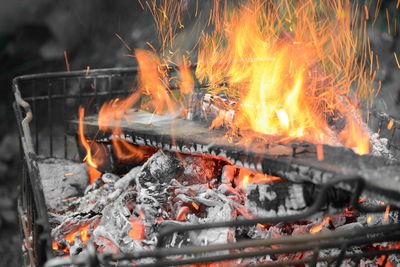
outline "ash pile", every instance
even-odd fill
[[[175,153],[158,150],[143,165],[132,168],[128,173],[122,175],[104,173],[90,185],[85,165],[64,160],[44,160],[39,164],[52,228],[53,250],[59,256],[74,256],[84,254],[88,244],[92,244],[99,253],[119,254],[150,250],[156,247],[160,231],[171,226],[190,225],[256,218],[292,215],[304,212],[313,204],[320,190],[319,186],[311,183],[295,183],[276,177],[266,175],[238,167],[223,159],[210,156]],[[231,243],[242,240],[271,239],[281,237],[332,231],[357,229],[369,226],[397,223],[399,219],[398,212],[387,208],[385,213],[362,214],[350,208],[345,209],[351,198],[347,191],[333,189],[328,192],[327,199],[320,211],[308,219],[292,223],[282,222],[275,224],[259,224],[252,226],[213,228],[174,234],[163,240],[163,248],[179,248],[189,246],[204,246]],[[300,260],[311,256],[313,251],[301,251],[296,253],[288,253],[234,260],[225,264],[245,265],[290,260]],[[348,252],[370,251],[391,248],[397,244],[386,242],[349,248]],[[359,258],[360,266],[375,266],[383,261],[382,257]],[[374,206],[386,204],[372,199],[360,199],[363,205]],[[321,249],[320,255],[336,255],[340,253],[340,249]],[[400,257],[391,254],[385,261],[395,265],[400,264]],[[154,259],[135,259],[134,264],[152,263]],[[355,264],[349,258],[347,262],[351,266]],[[229,250],[217,253],[229,253]]]

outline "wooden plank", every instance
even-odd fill
[[[231,143],[224,137],[224,130],[211,130],[200,122],[186,120],[169,115],[157,115],[148,113],[144,111],[129,111],[120,123],[125,135],[116,137],[109,133],[99,131],[97,120],[97,116],[89,116],[85,118],[85,134],[88,139],[99,141],[109,141],[114,138],[122,138],[133,144],[151,146],[166,150],[187,153],[204,153],[225,158],[239,166],[281,177],[293,182],[310,182],[316,184],[324,184],[336,177],[360,176],[364,179],[369,196],[374,197],[389,204],[400,206],[400,162],[371,155],[358,156],[349,148],[323,145],[324,160],[318,160],[315,145],[303,142],[294,142],[287,144],[278,144],[279,137],[272,137],[266,142],[257,142],[247,146],[233,142]],[[78,121],[73,119],[70,123],[69,132],[75,134],[78,128]],[[337,187],[350,191],[354,190],[354,185],[343,183]],[[112,122],[108,124],[110,130],[116,124]]]

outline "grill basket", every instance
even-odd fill
[[[387,242],[399,243],[400,237],[400,223],[354,229],[276,238],[265,240],[247,240],[234,243],[208,246],[185,247],[177,249],[162,248],[163,239],[173,233],[219,227],[249,226],[264,223],[294,222],[305,219],[318,211],[324,201],[325,193],[337,183],[350,183],[353,187],[352,208],[360,213],[383,212],[385,208],[369,210],[357,202],[363,190],[363,179],[359,177],[339,177],[324,185],[315,203],[302,214],[280,217],[243,220],[169,228],[159,234],[159,245],[154,250],[118,255],[97,254],[94,248],[88,245],[88,253],[81,256],[64,259],[54,258],[51,248],[50,228],[38,166],[38,158],[53,157],[80,161],[76,136],[67,135],[68,121],[77,117],[78,106],[84,106],[87,114],[96,114],[103,103],[114,98],[127,96],[135,90],[137,69],[131,68],[97,70],[51,73],[21,76],[14,79],[13,86],[15,97],[14,110],[17,118],[24,161],[22,176],[21,191],[18,207],[22,235],[24,239],[24,265],[41,266],[47,262],[46,266],[55,266],[63,264],[73,264],[89,266],[114,266],[117,260],[132,260],[144,258],[157,259],[152,263],[139,266],[160,266],[208,263],[242,258],[268,255],[272,257],[300,253],[308,250],[311,256],[295,260],[276,261],[265,263],[259,266],[282,266],[306,264],[313,267],[319,263],[328,266],[343,266],[348,258],[358,266],[362,258],[383,256],[382,265],[384,266],[391,255],[400,254],[399,246],[382,250],[368,251],[354,251],[352,247]],[[400,154],[400,136],[399,132],[400,122],[396,120],[390,131],[386,127],[392,117],[371,110],[367,115],[370,128],[389,140],[388,147],[397,158]],[[328,249],[335,252],[328,256],[323,252]],[[196,257],[178,257],[185,255],[201,255]],[[230,251],[230,253],[214,253],[218,251]]]

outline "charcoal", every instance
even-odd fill
[[[63,214],[52,213],[50,217],[52,225],[58,225],[53,230],[52,235],[59,243],[59,248],[68,247],[71,255],[80,254],[85,245],[77,234],[75,243],[64,242],[62,237],[84,225],[90,224],[90,240],[97,246],[99,251],[107,253],[133,253],[143,250],[153,249],[162,230],[172,226],[209,223],[247,218],[282,216],[303,212],[314,203],[316,197],[321,191],[321,186],[310,182],[304,183],[295,183],[284,181],[254,184],[247,184],[246,188],[241,188],[229,179],[236,176],[235,172],[238,167],[229,165],[226,161],[213,157],[204,157],[166,152],[160,150],[149,158],[144,165],[131,169],[123,178],[111,173],[106,173],[92,185],[88,186],[84,196],[69,202],[70,208]],[[245,239],[271,239],[283,236],[308,234],[313,227],[320,226],[324,213],[320,212],[301,222],[258,225],[254,226],[215,228],[172,234],[165,239],[163,246],[177,248],[190,245],[201,246],[230,243]],[[345,213],[331,216],[318,231],[331,231],[331,228],[352,230],[367,224],[366,219]],[[326,193],[327,199],[323,209],[346,206],[349,202],[349,191],[338,188],[332,188]],[[312,256],[310,251],[293,254],[282,254],[239,261],[244,264],[256,264],[266,260],[296,260]],[[136,223],[143,227],[144,240],[130,231],[136,228]],[[336,250],[321,250],[320,255],[333,255]],[[154,259],[135,260],[135,264],[146,263],[153,263]],[[206,253],[201,256],[221,255],[229,251],[220,251],[213,253]],[[280,153],[286,150],[278,147],[275,152]],[[385,223],[382,218],[379,224]]]
[[[104,183],[109,184],[109,183],[113,183],[113,184],[119,180],[120,178],[119,176],[111,173],[106,173],[102,175],[101,179]]]
[[[220,118],[222,124],[231,122],[233,121],[235,112],[233,108],[235,104],[233,101],[228,101],[225,96],[215,96],[199,91],[192,95],[190,103],[189,110],[187,117],[188,120],[205,121],[209,126],[212,122],[212,121],[218,117]]]
[[[66,216],[62,223],[53,229],[51,233],[52,237],[58,242],[62,241],[65,236],[70,233],[78,233],[75,237],[75,242],[81,241],[79,235],[79,231],[82,227],[86,227],[88,235],[92,235],[92,229],[94,229],[97,225],[101,218],[101,215],[83,214],[85,215],[78,214],[74,214],[69,216]],[[69,246],[72,244],[66,244]]]
[[[141,172],[138,176],[137,181],[142,187],[146,188],[154,184],[162,184],[169,183],[173,179],[177,177],[183,170],[183,169],[176,157],[172,153],[159,151],[152,156],[143,166]]]
[[[188,232],[180,233],[177,232],[173,234],[164,239],[162,246],[167,247],[177,247],[186,246],[190,244],[190,237]],[[159,233],[165,229],[167,229],[170,227],[187,225],[189,223],[185,222],[181,222],[169,220],[165,220],[158,225],[157,229]]]
[[[111,184],[104,184],[104,185],[98,188],[92,190],[88,190],[86,194],[81,198],[77,201],[78,206],[77,210],[82,213],[89,213],[91,212],[100,214],[106,205],[112,201],[113,201],[113,199],[109,199],[109,194],[115,190],[114,186]],[[88,186],[91,187],[92,185]]]
[[[370,136],[371,141],[371,152],[372,154],[390,159],[394,159],[394,157],[391,151],[388,149],[389,141],[387,138],[381,138],[378,133],[375,133]]]
[[[136,192],[131,190],[127,190],[111,203],[104,208],[102,212],[102,218],[99,225],[93,233],[96,238],[102,237],[107,239],[111,241],[114,245],[123,251],[127,249],[125,252],[129,252],[131,250],[128,248],[137,249],[142,248],[139,242],[130,238],[126,239],[127,236],[132,226],[129,220],[131,213],[127,208],[126,204],[128,200],[134,200],[136,196]]]
[[[83,195],[83,193],[88,184],[89,179],[87,175],[86,166],[84,163],[76,163],[72,161],[61,159],[46,159],[38,161],[39,170],[44,192],[46,204],[52,210],[61,210],[66,207],[63,200]]]
[[[167,185],[177,176],[182,172],[182,168],[179,164],[179,161],[174,157],[172,153],[159,151],[152,156],[142,167],[136,176],[135,179],[137,190],[136,206],[137,213],[143,212],[143,224],[145,225],[146,239],[151,240],[154,235],[154,226],[156,223],[157,219],[164,216],[162,206],[167,203],[168,198]]]
[[[363,228],[363,225],[362,224],[358,222],[353,222],[355,223],[351,223],[345,224],[341,226],[337,227],[337,230],[355,230],[353,229]]]
[[[103,180],[101,179],[97,179],[85,189],[85,191],[84,195],[86,195],[95,190],[100,188],[101,187],[105,184]]]
[[[69,246],[70,255],[77,255],[83,251],[84,245],[82,241],[81,240],[80,234],[78,233],[75,239],[73,244]]]
[[[341,213],[331,217],[331,222],[334,227],[337,228],[345,224],[346,222],[346,216],[343,214]]]
[[[141,167],[134,167],[136,168],[132,168],[127,174],[117,181],[115,183],[115,188],[122,190],[127,188],[130,185],[134,185],[136,176],[140,171],[141,169]]]
[[[381,199],[392,205],[400,205],[397,200],[400,199],[400,181],[399,174],[400,165],[398,161],[372,155],[366,155],[360,156],[356,154],[349,148],[323,145],[324,159],[320,161],[317,156],[315,145],[303,142],[298,146],[302,149],[292,149],[291,144],[279,144],[280,147],[286,147],[286,149],[278,149],[285,152],[278,156],[274,150],[275,144],[279,139],[271,137],[270,144],[265,146],[265,142],[255,141],[251,144],[244,145],[233,140],[228,141],[225,137],[225,131],[218,129],[211,130],[206,126],[199,122],[181,119],[168,115],[155,115],[142,111],[138,111],[131,114],[136,119],[123,121],[121,125],[125,134],[124,138],[129,142],[136,145],[149,145],[173,152],[202,153],[222,157],[241,167],[245,167],[255,171],[259,171],[297,183],[309,182],[315,184],[324,184],[330,181],[335,177],[361,176],[369,187],[377,189],[368,197]],[[85,121],[85,133],[89,139],[98,140],[105,137],[98,134],[97,116],[86,116]],[[354,183],[339,183],[335,187],[352,192],[354,188]],[[71,130],[76,130],[79,121],[71,121]],[[378,174],[380,170],[385,171],[384,175]],[[146,124],[149,120],[153,121],[151,125]]]
[[[246,196],[247,196],[245,204],[246,208],[250,210],[253,215],[261,217],[265,217],[280,216],[299,213],[303,211],[307,207],[303,191],[303,186],[289,183],[261,183],[257,184],[248,184],[246,187]]]
[[[203,245],[222,244],[232,242],[234,237],[235,232],[233,228],[212,228],[199,231],[191,231],[189,234],[192,245]],[[229,204],[224,204],[220,205],[217,205],[213,207],[209,207],[207,210],[207,217],[200,219],[194,216],[189,216],[189,222],[194,223],[208,223],[229,220],[234,220],[232,209]]]
[[[182,155],[181,164],[183,167],[183,174],[176,178],[180,182],[188,185],[199,184],[206,184],[214,180],[220,179],[223,167],[228,163],[226,161],[208,156],[188,156]]]

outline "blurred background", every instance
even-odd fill
[[[130,66],[135,64],[134,59],[127,56],[130,52],[117,36],[121,37],[131,48],[145,48],[148,41],[157,47],[157,38],[153,21],[149,12],[143,10],[137,0],[120,0],[116,1],[102,0],[69,1],[53,0],[22,0],[14,1],[0,0],[0,112],[1,116],[0,123],[0,266],[20,266],[20,251],[21,247],[16,210],[16,201],[20,179],[21,162],[20,161],[17,129],[12,107],[13,97],[11,87],[12,79],[18,75],[66,70],[64,52],[67,56],[71,70],[103,68]],[[384,0],[375,24],[368,27],[368,33],[374,50],[380,60],[378,79],[382,81],[382,88],[374,103],[377,108],[398,117],[400,109],[400,69],[397,65],[394,54],[400,55],[400,8],[396,8],[399,0]],[[188,31],[191,25],[185,25],[186,30],[180,31],[178,38],[187,39],[193,36],[193,31]],[[386,11],[392,20],[391,25],[397,28],[397,32],[388,33]],[[196,0],[182,0],[191,8]],[[209,4],[209,0],[199,0],[204,9]]]

